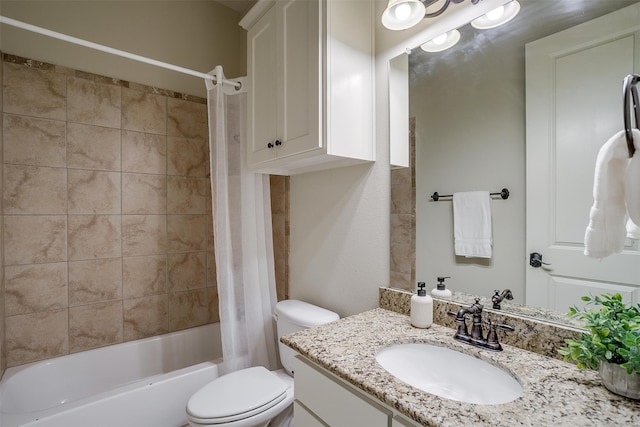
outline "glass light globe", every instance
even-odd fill
[[[406,3],[403,3],[394,8],[394,14],[397,20],[401,21],[405,21],[409,17],[411,13],[411,9],[410,5]]]
[[[447,40],[448,36],[448,33],[444,33],[432,39],[432,42],[436,45],[440,45],[444,44]]]
[[[501,19],[504,13],[505,9],[504,5],[496,8],[490,11],[485,15],[489,20],[494,21]]]

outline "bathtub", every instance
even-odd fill
[[[63,356],[7,369],[0,383],[0,427],[32,426],[41,427],[160,427],[184,426],[187,422],[184,411],[188,398],[198,389],[218,376],[218,364],[221,360],[220,329],[217,323],[158,336]]]

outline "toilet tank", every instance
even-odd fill
[[[282,336],[304,329],[325,324],[339,319],[338,314],[326,309],[298,300],[284,300],[276,304],[274,317],[276,322],[280,359],[283,366],[289,374],[293,375],[293,359],[297,353],[289,347],[281,343],[278,339]]]

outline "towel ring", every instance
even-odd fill
[[[628,74],[623,81],[623,105],[624,127],[628,150],[629,152],[629,157],[633,157],[636,150],[632,133],[631,110],[633,110],[634,114],[636,128],[640,128],[640,99],[636,85],[640,82],[640,75],[636,74]]]

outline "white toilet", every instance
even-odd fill
[[[189,399],[186,409],[187,418],[190,426],[253,427],[267,426],[271,420],[292,404],[294,399],[293,386],[293,359],[297,352],[279,342],[279,337],[310,327],[317,326],[337,320],[339,316],[335,313],[311,304],[296,300],[285,300],[276,304],[274,317],[276,321],[280,360],[285,369],[270,371],[263,367],[253,367],[244,369],[219,377],[199,390]]]

